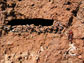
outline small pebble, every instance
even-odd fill
[[[82,56],[80,55],[77,57],[80,59],[82,59]]]

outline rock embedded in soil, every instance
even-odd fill
[[[36,32],[37,33],[46,33],[49,32],[47,33],[54,32],[61,32],[63,30],[63,26],[62,25],[58,26],[53,26],[55,25],[49,26],[40,26],[28,25],[24,25],[20,26],[22,25],[13,26],[7,25],[8,26],[4,26],[3,29],[5,32],[9,32],[10,31],[19,33],[17,32],[29,32],[30,30],[30,33]]]
[[[83,33],[84,29],[84,24],[80,22],[82,21],[79,20],[75,20],[75,22],[73,26],[72,25],[73,30],[72,28],[73,32],[74,36],[73,34],[74,38],[83,38],[84,36],[84,31]]]

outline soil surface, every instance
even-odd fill
[[[84,63],[84,0],[0,0],[0,63]]]

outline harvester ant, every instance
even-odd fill
[[[73,38],[73,34],[72,30],[69,31],[68,40],[72,43]]]

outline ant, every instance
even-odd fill
[[[68,40],[72,43],[73,38],[73,34],[72,30],[69,31]]]

